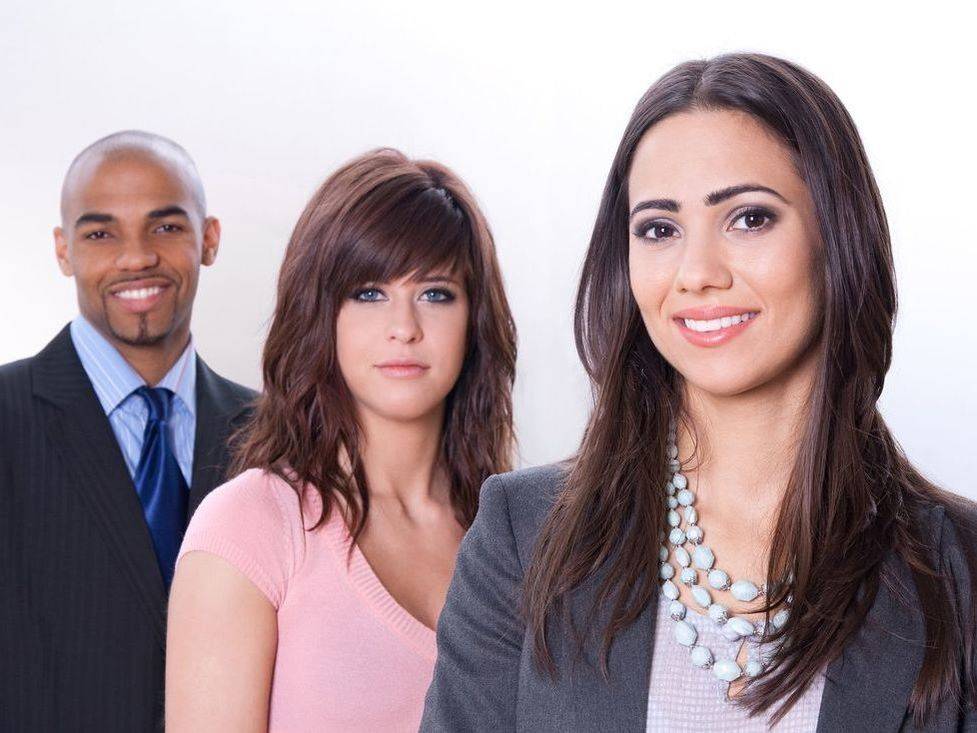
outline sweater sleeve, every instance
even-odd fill
[[[299,565],[304,544],[302,517],[297,496],[294,490],[279,477],[257,469],[250,469],[212,491],[202,502],[194,514],[186,531],[177,563],[189,552],[202,551],[221,557],[242,573],[265,595],[276,610],[283,603],[290,579]]]

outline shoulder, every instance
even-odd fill
[[[224,524],[228,517],[242,522],[248,520],[264,525],[270,523],[278,525],[287,524],[293,514],[298,515],[298,497],[294,489],[280,477],[262,469],[253,468],[245,471],[211,491],[203,500],[193,517],[194,523],[208,522]]]
[[[197,359],[197,383],[198,395],[201,390],[205,390],[215,404],[219,406],[220,411],[231,415],[235,415],[248,409],[258,396],[257,392],[247,387],[232,381],[220,375],[210,368],[198,354]]]
[[[937,550],[943,556],[948,552],[963,549],[970,551],[971,547],[964,548],[977,531],[977,503],[959,495],[946,491],[940,490],[936,495],[915,510],[914,519],[918,524],[922,538],[927,544]]]
[[[31,366],[34,358],[27,358],[6,364],[0,365],[0,400],[7,401],[13,393],[29,392],[31,382]]]
[[[25,422],[30,420],[32,387],[31,376],[31,366],[34,359],[24,359],[11,363],[0,365],[0,441],[4,440],[3,436],[7,433],[13,441]]]
[[[977,503],[957,494],[939,490],[933,497],[913,513],[918,529],[917,535],[929,551],[934,566],[944,573],[960,597],[968,605],[972,600],[972,589],[977,579]]]
[[[191,519],[180,552],[180,557],[192,551],[204,551],[221,557],[236,567],[262,590],[276,608],[282,602],[288,580],[294,573],[304,554],[304,524],[298,496],[294,489],[280,477],[261,469],[249,469],[207,494]]]
[[[515,539],[521,555],[529,556],[541,528],[549,514],[561,490],[569,467],[569,463],[554,463],[491,476],[484,484],[481,491],[479,514],[493,524],[507,523]]]

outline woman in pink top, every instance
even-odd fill
[[[287,249],[280,274],[276,309],[263,356],[264,393],[250,422],[239,438],[236,467],[240,474],[205,498],[187,530],[171,593],[167,650],[167,731],[416,731],[436,656],[434,631],[463,533],[475,516],[479,486],[488,475],[508,470],[513,445],[511,399],[515,362],[515,335],[490,232],[468,189],[452,172],[437,163],[409,160],[398,152],[384,148],[347,163],[322,185],[302,214]]]

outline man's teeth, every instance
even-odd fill
[[[145,299],[156,295],[162,292],[162,287],[155,286],[147,288],[125,290],[117,292],[115,295],[120,298],[133,300],[140,299]]]
[[[731,327],[754,318],[758,315],[757,311],[737,315],[708,320],[704,320],[684,319],[685,326],[691,330],[699,332],[709,332]]]

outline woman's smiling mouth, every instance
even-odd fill
[[[684,338],[694,345],[708,347],[722,345],[741,333],[760,315],[759,310],[740,307],[722,306],[710,306],[682,310],[673,315],[673,319]]]

